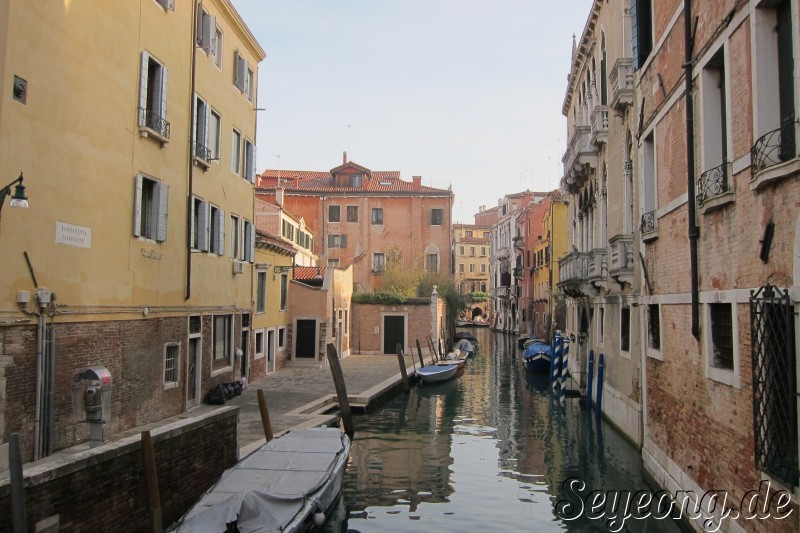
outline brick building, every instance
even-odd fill
[[[534,332],[534,295],[535,289],[538,297],[541,286],[541,280],[537,279],[535,285],[533,265],[538,261],[533,249],[536,242],[543,236],[543,217],[550,207],[550,199],[548,195],[539,202],[531,202],[521,210],[516,222],[516,236],[513,240],[515,252],[515,261],[513,273],[520,286],[520,293],[518,302],[521,315],[519,333],[530,335]],[[541,254],[544,255],[544,251],[540,250]]]
[[[353,279],[356,291],[371,291],[380,287],[381,273],[389,256],[399,257],[402,267],[449,275],[452,271],[451,242],[451,213],[454,196],[451,190],[438,189],[422,185],[422,177],[414,176],[411,182],[402,180],[398,171],[373,171],[348,160],[345,152],[342,164],[327,172],[280,170],[267,169],[258,176],[256,192],[259,198],[271,203],[280,203],[286,210],[302,218],[315,234],[314,251],[323,265],[338,267],[353,266]]]
[[[566,325],[566,310],[562,297],[557,288],[559,277],[559,261],[568,251],[568,199],[557,190],[551,192],[547,198],[549,208],[543,212],[540,233],[532,237],[531,246],[530,272],[532,313],[530,333],[538,338],[550,341],[556,329],[564,330]]]
[[[488,293],[489,283],[489,270],[490,226],[485,226],[461,224],[453,224],[453,237],[454,275],[456,287],[460,294],[469,296],[469,314],[467,318],[482,317],[488,313],[485,295],[475,293]]]

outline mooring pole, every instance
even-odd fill
[[[604,354],[601,353],[599,356],[598,369],[597,392],[596,411],[596,415],[599,419],[602,413],[601,407],[602,405],[602,394],[604,375]]]
[[[406,370],[405,362],[402,345],[398,342],[396,345],[396,351],[399,363],[403,386],[405,392],[409,392],[410,390],[409,382]],[[413,360],[413,353],[412,358]]]
[[[151,528],[154,533],[159,533],[163,531],[158,481],[153,442],[149,431],[143,431],[141,434],[141,444],[143,456],[144,469],[146,481]]]
[[[417,338],[416,343],[419,360],[422,368],[425,366],[423,357],[419,340]]]
[[[13,433],[10,435],[9,450],[9,456],[12,521],[14,533],[27,533],[25,505],[24,498],[24,488],[23,471],[19,439],[19,433]]]
[[[592,388],[593,384],[594,362],[594,350],[589,350],[588,363],[587,384],[586,405],[591,408],[592,402]]]
[[[345,432],[352,440],[354,433],[354,429],[352,415],[350,408],[343,374],[339,360],[336,348],[331,342],[327,346],[327,358],[332,374],[337,394],[341,417],[344,427]]]
[[[258,403],[261,417],[262,425],[264,431],[266,442],[270,442],[274,436],[265,396],[263,389],[259,388],[257,392]]]

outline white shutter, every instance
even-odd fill
[[[198,3],[197,7],[195,25],[195,43],[198,45],[202,45],[203,25],[203,12],[202,1]]]
[[[216,17],[207,13],[203,13],[202,20],[202,43],[201,45],[203,49],[210,52],[213,48],[213,43],[216,37]]]
[[[167,237],[168,200],[169,188],[166,184],[161,183],[158,189],[157,235],[156,240],[160,242],[166,241]]]
[[[189,250],[194,249],[194,243],[195,227],[198,214],[196,211],[195,206],[196,202],[194,197],[190,197],[190,227]]]
[[[249,228],[249,236],[250,240],[249,244],[248,251],[249,256],[247,260],[251,263],[254,262],[255,234],[255,228],[254,224],[248,222]]]
[[[208,235],[209,228],[208,219],[208,204],[203,201],[200,205],[199,213],[197,213],[198,221],[198,229],[199,233],[198,238],[198,249],[204,251],[208,251],[208,244],[209,240]]]
[[[240,88],[240,57],[238,51],[234,51],[233,72],[234,76],[233,81],[235,87]]]
[[[167,9],[172,10],[174,11],[175,7],[175,0],[167,0]]]
[[[217,227],[219,231],[215,237],[217,240],[217,244],[216,248],[219,255],[224,255],[225,231],[225,211],[222,209],[218,209],[217,213],[218,219]]]
[[[137,175],[135,181],[134,219],[133,234],[138,237],[141,236],[141,230],[142,232],[141,223],[142,200],[143,176]]]
[[[196,156],[196,151],[195,146],[197,141],[196,137],[197,123],[197,103],[198,101],[196,92],[193,96],[193,103],[192,126],[192,152],[193,156]]]
[[[245,83],[246,71],[247,65],[245,59],[237,52],[235,52],[235,73],[234,84],[241,92],[245,92]]]
[[[148,78],[149,54],[143,50],[141,60],[140,83],[140,97],[139,108],[146,110],[147,108],[147,96]],[[138,122],[140,126],[146,126],[146,116],[145,112],[141,111],[139,113],[139,120]]]
[[[256,153],[256,148],[254,144],[250,144],[249,163],[248,179],[251,183],[255,184],[255,175]]]
[[[161,70],[161,92],[160,96],[161,98],[160,105],[161,103],[160,115],[162,119],[166,121],[167,117],[167,90],[168,72],[166,67],[162,66],[160,70]],[[159,132],[163,135],[165,135],[165,131]]]

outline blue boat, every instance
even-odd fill
[[[551,363],[552,353],[551,346],[542,342],[536,341],[527,343],[523,352],[523,363],[527,371],[534,372],[549,372]]]

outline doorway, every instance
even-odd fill
[[[313,319],[298,319],[296,330],[296,343],[295,359],[316,359],[316,348],[317,342],[316,337],[317,325],[317,321]]]
[[[242,330],[241,335],[241,348],[242,352],[241,369],[241,377],[250,379],[248,374],[249,370],[249,330]]]
[[[187,407],[192,407],[200,404],[201,379],[202,359],[201,340],[200,336],[189,338],[189,348],[187,352]]]
[[[391,316],[384,316],[384,333],[383,354],[396,354],[396,345],[399,344],[404,347],[406,346],[405,339],[405,316],[389,315]]]
[[[275,329],[271,329],[267,331],[267,365],[266,372],[271,373],[275,371],[276,361],[275,338]]]

